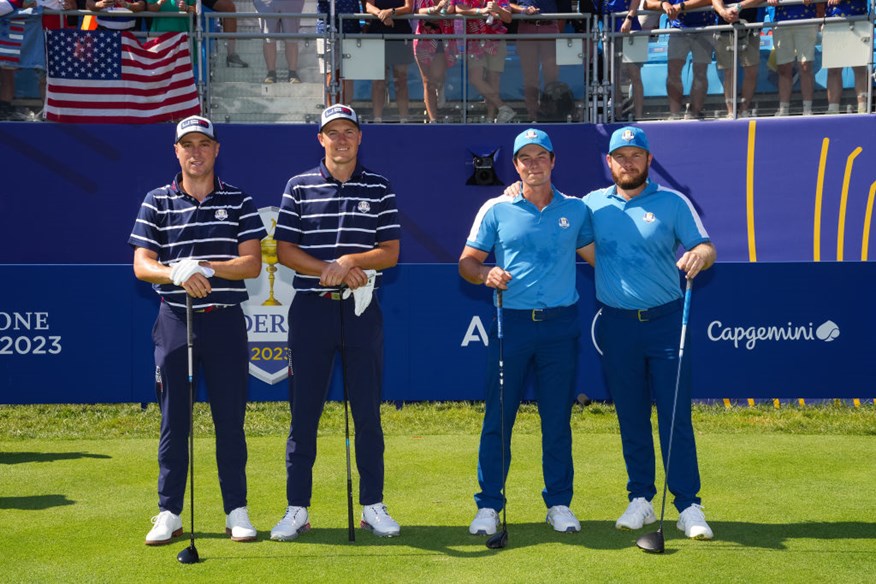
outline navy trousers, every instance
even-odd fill
[[[660,443],[663,460],[667,458],[673,402],[678,366],[678,356],[681,328],[681,302],[677,309],[645,322],[607,309],[602,311],[597,331],[597,340],[603,352],[603,363],[608,389],[614,401],[619,421],[623,451],[628,477],[629,499],[643,497],[650,501],[655,495],[655,457],[651,421],[652,402],[656,403]],[[690,355],[684,355],[676,411],[668,485],[677,509],[681,512],[693,503],[699,504],[700,479],[691,414],[691,396]]]
[[[216,458],[225,514],[247,504],[246,473],[247,452],[244,429],[248,382],[248,353],[246,329],[243,313],[239,305],[206,313],[193,313],[193,366],[195,388],[200,375],[204,375],[216,437]],[[190,420],[186,319],[185,312],[178,313],[162,302],[153,330],[156,365],[160,373],[157,396],[162,415],[158,453],[159,471],[158,486],[159,508],[180,515],[183,507],[189,464],[188,443]]]
[[[481,491],[474,496],[477,507],[501,510],[504,505],[501,492],[503,476],[507,475],[511,460],[511,433],[524,392],[527,371],[532,366],[536,380],[536,394],[542,434],[542,463],[545,486],[542,495],[546,506],[570,505],[573,495],[573,480],[572,439],[570,421],[572,409],[580,329],[577,306],[558,309],[558,317],[539,322],[533,321],[531,311],[505,309],[503,313],[504,331],[504,442],[502,438],[499,399],[498,358],[498,342],[495,319],[490,329],[489,338],[485,413],[478,457],[478,479]],[[505,453],[505,469],[501,467],[501,448]]]
[[[346,300],[335,300],[312,294],[296,294],[289,311],[289,342],[292,370],[289,386],[291,421],[286,454],[287,476],[287,501],[290,506],[310,507],[312,491],[312,468],[316,458],[318,425],[328,393],[336,355],[340,357],[342,328],[346,363],[346,380],[355,430],[355,459],[360,478],[359,503],[365,506],[383,501],[384,473],[384,440],[380,416],[383,358],[383,317],[376,295],[363,315],[355,316],[352,296]]]

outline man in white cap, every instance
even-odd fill
[[[497,532],[499,513],[505,504],[502,487],[510,465],[511,430],[524,393],[527,370],[532,366],[536,379],[536,395],[542,423],[543,470],[545,485],[542,496],[547,509],[546,521],[558,532],[579,532],[580,523],[569,507],[573,496],[572,440],[570,422],[573,403],[580,328],[577,309],[576,252],[587,261],[583,236],[588,218],[582,200],[562,194],[550,183],[555,160],[551,139],[542,130],[527,129],[516,137],[512,159],[522,182],[522,192],[513,198],[502,195],[486,202],[479,210],[459,261],[459,272],[467,282],[495,289],[503,294],[504,336],[504,384],[499,382],[497,327],[494,321],[489,334],[485,413],[478,457],[479,492],[474,496],[478,511],[469,528],[471,535],[491,535]],[[490,253],[495,253],[495,266],[484,265]]]
[[[202,373],[205,379],[216,433],[216,454],[220,486],[226,515],[226,532],[234,541],[254,541],[257,534],[248,517],[246,474],[247,451],[244,430],[249,361],[245,320],[240,304],[248,299],[243,279],[257,277],[261,269],[260,240],[267,235],[250,195],[216,177],[213,171],[220,146],[211,120],[191,115],[176,126],[174,150],[181,169],[171,183],[147,193],[128,241],[134,249],[134,271],[137,278],[150,283],[162,299],[153,332],[156,368],[155,377],[157,396],[162,415],[159,448],[158,513],[144,543],[163,546],[183,533],[181,518],[187,478],[190,418],[187,337],[187,295],[192,298],[194,386]]]
[[[358,116],[350,106],[339,104],[324,109],[317,137],[326,154],[319,166],[291,178],[285,187],[275,233],[279,262],[295,271],[293,286],[296,292],[288,313],[290,361],[293,373],[289,386],[292,421],[287,442],[287,510],[271,532],[272,540],[290,541],[310,528],[308,509],[312,493],[312,469],[316,456],[318,423],[328,394],[335,356],[340,352],[345,361],[344,373],[355,427],[355,455],[359,477],[359,503],[363,506],[360,525],[380,537],[397,536],[401,530],[383,503],[384,473],[384,441],[380,416],[383,357],[383,320],[380,305],[372,290],[379,287],[382,271],[397,265],[400,231],[396,207],[396,195],[388,179],[363,167],[357,159],[362,137]]]

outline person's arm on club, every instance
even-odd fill
[[[716,259],[716,250],[714,246],[711,242],[706,242],[698,245],[683,254],[677,263],[677,267],[681,270],[685,272],[687,279],[693,279],[698,273],[711,267],[714,263]]]
[[[375,248],[366,252],[345,255],[332,262],[328,262],[315,258],[290,242],[278,241],[277,254],[281,264],[302,274],[320,276],[321,286],[334,287],[344,284],[354,289],[366,284],[368,279],[363,270],[372,269],[380,271],[393,267],[397,264],[399,252],[399,240],[394,240],[378,243]]]
[[[136,277],[143,281],[154,284],[169,284],[174,283],[172,275],[173,270],[172,266],[166,266],[159,262],[157,253],[146,248],[136,247],[134,254],[133,268]],[[179,284],[194,298],[205,298],[212,290],[209,279],[199,272],[195,272]]]
[[[215,270],[215,276],[228,280],[240,280],[258,277],[262,267],[261,242],[257,238],[238,243],[238,257],[221,261],[210,261],[200,262],[202,266]]]
[[[469,246],[465,246],[458,264],[459,273],[465,280],[473,284],[478,285],[484,284],[488,287],[504,290],[508,289],[507,284],[512,278],[511,274],[498,266],[489,267],[484,264],[489,254]]]

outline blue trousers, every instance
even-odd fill
[[[383,501],[384,471],[384,441],[380,416],[383,358],[383,322],[382,313],[376,296],[362,315],[356,317],[352,295],[348,300],[335,300],[312,294],[296,294],[289,311],[289,344],[293,374],[289,384],[289,398],[292,417],[286,452],[287,480],[287,501],[290,506],[310,506],[312,491],[312,468],[316,458],[318,424],[328,395],[335,356],[340,354],[342,327],[346,362],[346,380],[355,430],[355,459],[360,478],[359,501],[363,506]]]
[[[573,496],[573,479],[572,440],[570,422],[573,400],[580,327],[575,305],[557,310],[558,317],[539,322],[532,321],[532,311],[504,309],[504,441],[501,430],[498,365],[499,351],[496,322],[491,325],[489,339],[485,413],[478,457],[478,479],[481,491],[474,496],[477,507],[501,510],[504,504],[501,492],[503,477],[507,476],[511,460],[511,434],[519,406],[523,398],[527,371],[532,367],[536,381],[536,393],[542,433],[542,463],[545,486],[542,495],[547,507],[570,504]],[[504,448],[505,465],[502,469],[502,453]]]
[[[193,382],[196,389],[199,375],[204,375],[216,437],[216,459],[225,514],[247,504],[246,470],[247,452],[244,429],[248,382],[248,353],[246,329],[243,313],[239,305],[207,313],[193,313]],[[152,333],[155,350],[155,362],[160,374],[160,382],[157,386],[157,396],[162,415],[158,451],[159,473],[158,483],[159,509],[180,514],[183,508],[189,461],[188,441],[190,421],[186,319],[185,312],[178,313],[162,302]]]
[[[655,457],[651,421],[651,404],[656,403],[660,444],[663,460],[667,459],[674,393],[678,368],[678,357],[681,328],[681,303],[677,309],[645,322],[604,309],[599,321],[596,338],[603,352],[603,366],[608,388],[615,405],[619,421],[624,459],[628,475],[629,499],[643,497],[650,501],[655,495]],[[673,494],[675,507],[681,512],[692,504],[699,503],[700,480],[691,414],[691,396],[690,355],[684,355],[680,380],[667,488]]]

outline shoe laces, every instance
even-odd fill
[[[229,519],[233,522],[238,524],[243,523],[249,524],[248,510],[246,506],[234,509],[229,515]]]
[[[169,511],[163,511],[151,518],[151,522],[153,525],[157,525],[165,523],[171,519],[172,513]]]
[[[552,507],[551,512],[554,517],[559,516],[570,520],[574,518],[574,515],[569,507],[563,505],[560,505]]]
[[[497,516],[497,512],[490,508],[482,508],[477,510],[476,519],[493,519]]]
[[[686,523],[705,523],[705,519],[702,506],[698,504],[691,504],[684,512],[685,519]]]
[[[381,503],[368,506],[368,508],[374,515],[376,521],[380,522],[391,518],[388,513],[386,506]]]

